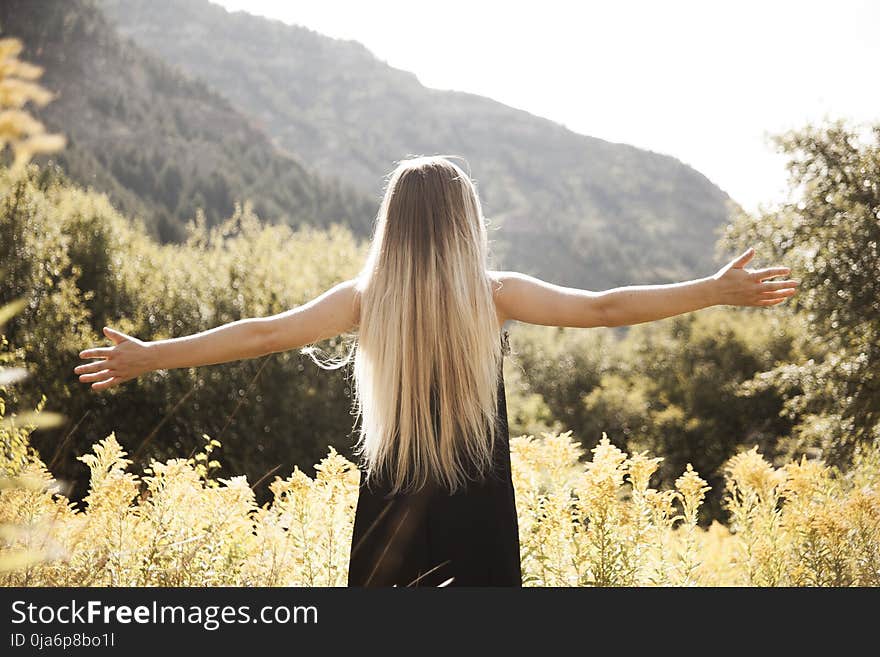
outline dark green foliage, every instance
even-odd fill
[[[800,329],[786,315],[770,310],[712,309],[633,327],[621,336],[610,329],[577,330],[524,327],[511,334],[518,365],[522,366],[527,389],[540,394],[554,414],[588,448],[595,446],[604,431],[617,446],[632,451],[646,451],[664,458],[657,475],[661,483],[670,486],[690,462],[713,486],[703,513],[718,518],[723,481],[722,466],[731,455],[755,445],[771,460],[778,456],[777,441],[789,431],[792,423],[779,415],[783,402],[783,394],[769,389],[751,398],[742,396],[742,383],[782,362],[792,362],[804,357],[794,347]]]
[[[262,226],[249,210],[236,210],[232,217],[210,230],[202,214],[186,226],[186,244],[159,246],[143,230],[115,212],[104,197],[70,186],[56,171],[31,169],[27,178],[11,186],[6,178],[0,184],[0,255],[5,270],[0,285],[0,304],[24,296],[28,305],[4,329],[11,343],[21,347],[20,361],[26,361],[33,374],[15,390],[17,407],[33,407],[44,393],[68,420],[62,428],[38,432],[33,441],[56,476],[74,483],[74,498],[84,494],[86,472],[75,458],[112,431],[142,465],[147,458],[185,457],[200,446],[203,432],[223,441],[225,475],[246,474],[253,483],[277,465],[283,475],[297,465],[306,470],[325,456],[328,444],[351,456],[353,423],[346,370],[323,372],[296,351],[211,367],[155,372],[100,394],[78,380],[72,369],[81,362],[77,353],[88,346],[107,344],[100,330],[105,324],[147,340],[186,335],[245,317],[271,315],[302,303],[357,272],[365,252],[346,229],[334,225],[327,233],[306,228],[293,232],[287,226]],[[265,500],[271,476],[258,487],[259,497]]]
[[[207,82],[273,136],[281,146],[302,156],[321,173],[343,179],[378,201],[383,177],[400,158],[413,154],[453,153],[468,160],[495,230],[490,235],[496,254],[495,268],[518,269],[559,283],[595,289],[635,283],[669,282],[710,274],[716,230],[727,221],[726,195],[698,172],[671,157],[576,134],[555,123],[476,95],[423,88],[413,74],[389,67],[356,42],[331,39],[304,28],[226,10],[205,0],[104,0],[99,3],[123,33],[172,64]]]
[[[795,277],[802,281],[793,306],[810,326],[803,340],[822,352],[818,357],[782,364],[756,378],[751,387],[757,394],[770,387],[785,392],[787,399],[785,411],[795,422],[790,448],[795,451],[818,447],[832,462],[845,463],[857,442],[880,438],[880,123],[860,136],[853,127],[837,122],[785,134],[777,139],[778,147],[789,156],[790,186],[795,192],[790,201],[756,216],[741,214],[727,232],[726,243],[735,247],[747,242],[791,266]]]
[[[589,424],[589,414],[583,403],[583,395],[598,386],[604,373],[608,368],[609,348],[615,341],[612,331],[604,329],[587,331],[518,325],[512,331],[512,366],[519,374],[529,393],[539,395],[548,408],[552,416],[566,429],[575,429],[575,435],[585,443],[592,445],[600,439],[602,429],[584,435],[584,430]],[[525,427],[513,426],[514,433],[525,431]]]

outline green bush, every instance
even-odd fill
[[[631,327],[625,331],[526,327],[513,333],[511,338],[523,381],[521,395],[538,394],[556,420],[582,438],[585,447],[593,448],[605,431],[617,446],[633,451],[647,450],[664,458],[656,476],[669,486],[689,462],[708,479],[713,488],[703,512],[713,517],[719,517],[724,462],[739,450],[757,445],[771,459],[779,454],[778,441],[788,433],[792,423],[780,415],[785,396],[772,389],[746,399],[743,385],[754,376],[784,362],[796,362],[803,357],[795,347],[798,325],[785,315],[761,310],[717,308]]]
[[[788,157],[791,195],[786,202],[753,215],[741,213],[728,228],[723,244],[733,248],[748,243],[789,265],[802,283],[792,306],[809,328],[801,337],[807,345],[822,345],[822,357],[785,362],[755,378],[750,387],[757,395],[771,387],[786,396],[785,414],[795,423],[790,442],[791,450],[820,450],[826,460],[841,465],[849,461],[857,444],[871,442],[880,435],[880,237],[880,122],[863,131],[839,121],[787,133],[775,139],[780,151]]]
[[[204,368],[155,372],[108,392],[97,393],[78,381],[73,371],[82,348],[105,343],[100,327],[107,324],[146,340],[182,336],[245,317],[274,314],[303,303],[339,281],[356,274],[366,251],[345,228],[334,225],[328,231],[262,225],[248,207],[237,207],[232,217],[210,229],[200,215],[188,223],[186,244],[161,246],[147,236],[142,226],[119,215],[104,196],[71,186],[56,172],[31,168],[22,180],[0,180],[0,258],[7,269],[0,286],[0,302],[24,296],[27,306],[6,326],[10,342],[21,346],[35,373],[19,391],[23,405],[33,405],[43,393],[63,407],[68,423],[56,430],[42,432],[33,441],[48,462],[60,450],[53,474],[76,482],[76,492],[84,492],[84,470],[74,457],[114,428],[122,444],[139,458],[187,455],[197,448],[202,433],[223,438],[231,471],[246,474],[255,482],[271,469],[318,462],[330,444],[347,453],[354,416],[350,415],[350,394],[344,371],[322,372],[297,351]],[[320,346],[333,349],[335,340]]]

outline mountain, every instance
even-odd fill
[[[225,9],[206,0],[101,0],[100,4],[123,34],[219,91],[287,149],[297,153],[318,172],[339,177],[378,199],[384,177],[397,160],[412,154],[452,153],[466,157],[477,182],[487,215],[496,229],[490,236],[501,267],[519,269],[560,283],[596,288],[632,283],[662,282],[711,273],[718,267],[711,257],[717,229],[728,220],[728,196],[704,176],[675,158],[577,134],[558,124],[477,95],[425,88],[412,73],[390,68],[357,42],[333,39],[301,27]],[[589,84],[588,75],[583,81],[560,80],[560,84]]]
[[[334,177],[317,175],[288,150],[277,147],[262,129],[202,81],[194,79],[120,35],[95,4],[85,0],[4,0],[0,5],[0,27],[5,35],[19,37],[25,45],[24,58],[45,67],[41,85],[58,94],[55,100],[36,112],[51,130],[66,133],[70,145],[55,158],[72,179],[105,192],[128,216],[139,216],[152,233],[164,241],[180,240],[184,223],[201,206],[210,225],[232,213],[235,200],[251,198],[259,215],[268,221],[294,225],[343,223],[362,235],[368,234],[378,202]]]

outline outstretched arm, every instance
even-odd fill
[[[349,331],[358,324],[358,315],[354,280],[349,280],[333,287],[318,297],[299,307],[268,317],[242,319],[192,335],[150,342],[142,341],[108,327],[104,328],[104,334],[114,342],[114,346],[92,348],[79,352],[82,359],[100,359],[77,367],[73,370],[82,382],[92,383],[92,389],[101,390],[134,378],[149,371],[208,365],[252,358],[300,347]]]
[[[558,286],[523,274],[512,272],[496,272],[496,279],[500,285],[496,293],[496,303],[503,318],[541,325],[572,327],[624,326],[652,321],[716,305],[757,306],[773,306],[794,295],[798,282],[793,280],[773,281],[766,280],[791,273],[788,267],[774,267],[758,270],[746,270],[745,266],[755,254],[751,248],[710,277],[664,285],[638,285],[616,288],[600,292]]]

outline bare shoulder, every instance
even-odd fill
[[[359,323],[360,313],[360,302],[361,292],[358,285],[358,279],[354,278],[340,282],[332,286],[319,296],[300,308],[314,308],[332,319],[334,324],[343,325],[355,325]]]
[[[359,325],[361,314],[361,300],[363,292],[360,279],[356,277],[342,282],[339,285],[341,293],[345,295],[349,303],[350,309],[351,307],[355,326]]]
[[[499,295],[500,291],[503,286],[503,276],[504,272],[488,270],[487,273],[492,289],[497,319],[499,327],[503,328],[504,323],[510,318],[502,311]]]
[[[357,299],[359,299],[360,293],[358,286],[358,278],[352,278],[335,284],[328,289],[327,292],[341,299],[345,299],[353,302]]]
[[[488,270],[487,274],[496,287],[496,291],[499,291],[507,283],[511,281],[515,282],[524,280],[530,278],[528,275],[515,271],[501,270]]]
[[[488,275],[493,284],[496,309],[502,321],[513,320],[542,325],[578,327],[588,327],[605,325],[604,311],[601,294],[592,291],[562,286],[517,271],[488,271]]]
[[[530,288],[551,286],[551,284],[524,273],[513,271],[492,270],[487,272],[488,275],[493,284],[494,293],[497,299],[511,296],[517,293]]]
[[[493,295],[500,324],[517,317],[516,308],[524,293],[526,288],[531,284],[529,276],[515,271],[491,270],[487,272],[493,288]]]

